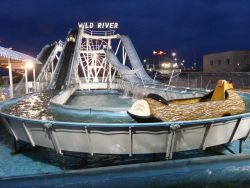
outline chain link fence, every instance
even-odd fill
[[[209,90],[214,88],[218,80],[222,80],[220,79],[231,81],[236,89],[250,89],[250,72],[242,72],[220,73],[214,73],[194,72],[185,72],[176,74],[171,79],[169,74],[164,77],[156,77],[160,82],[164,83],[166,87],[169,86],[182,87],[196,89]],[[0,101],[5,100],[10,98],[10,86],[6,83],[0,85]],[[133,84],[129,82],[122,81],[119,78],[112,83],[118,85],[115,87],[126,90],[127,89],[134,90],[135,88]],[[23,81],[18,84],[14,84],[14,98],[25,94],[25,84]],[[48,82],[40,82],[35,84],[35,91],[42,91],[47,88]],[[34,89],[34,86],[30,87]],[[33,92],[30,89],[29,92]],[[32,82],[29,84],[33,84]]]
[[[174,76],[171,80],[170,85],[182,87],[194,88],[201,89],[213,89],[215,86],[218,80],[223,80],[232,81],[233,84],[236,89],[246,89],[250,88],[250,72],[241,72],[221,73],[213,73],[193,72],[183,72],[185,73],[181,73],[177,76]],[[160,79],[160,81],[165,83],[169,83],[169,79]]]

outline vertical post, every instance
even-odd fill
[[[28,94],[28,75],[27,70],[27,66],[25,63],[25,82],[26,94]]]
[[[154,77],[153,82],[154,84],[157,74],[157,72],[156,72]]]
[[[109,64],[109,82],[112,82],[111,67],[112,68],[111,64]],[[111,39],[108,39],[108,49],[111,49]]]
[[[89,54],[89,44],[90,46],[89,42],[89,38],[86,39],[86,40],[87,54],[86,52],[87,58],[87,79],[88,81],[86,82],[90,82],[90,69]]]
[[[53,74],[54,70],[54,64],[53,59],[51,63],[52,73],[50,74]]]
[[[201,91],[203,86],[202,83],[202,73],[201,76],[201,83],[200,87],[201,85]]]
[[[243,142],[245,140],[241,139],[239,141],[239,153],[242,153],[242,150]]]
[[[34,63],[33,66],[33,76],[34,88],[33,88],[35,92],[36,90],[36,73]]]
[[[8,61],[9,73],[10,88],[10,97],[13,98],[14,97],[13,92],[13,80],[12,71],[12,67],[11,62],[9,57]]]

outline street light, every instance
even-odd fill
[[[174,53],[173,51],[172,56],[175,57],[176,55],[175,51]]]
[[[34,66],[32,61],[28,61],[26,62],[26,66],[28,69],[32,69]]]
[[[26,95],[29,91],[29,90],[28,81],[29,83],[28,78],[28,69],[31,70],[29,69],[33,69],[33,75],[34,89],[35,87],[35,76],[36,78],[35,73],[34,63],[30,60],[28,60],[25,64],[25,81],[26,91]]]

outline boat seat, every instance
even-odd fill
[[[213,93],[211,100],[214,101],[220,100],[224,100],[226,99],[228,95],[226,91],[230,89],[233,89],[233,86],[231,82],[227,82],[226,80],[220,80],[218,81]]]
[[[150,98],[158,101],[164,104],[168,105],[169,104],[168,101],[161,96],[157,94],[151,93],[147,95],[147,98]]]

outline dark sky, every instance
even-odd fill
[[[51,43],[60,39],[64,40],[69,29],[76,26],[78,21],[115,21],[119,22],[120,26],[119,32],[130,36],[141,58],[149,57],[154,49],[166,50],[168,52],[176,51],[179,57],[184,58],[190,64],[194,62],[202,63],[202,58],[203,54],[220,51],[231,50],[250,50],[250,0],[244,0],[160,0],[78,0],[1,0],[0,7],[0,45],[6,47],[13,47],[13,49],[27,53],[35,56],[45,44]]]

